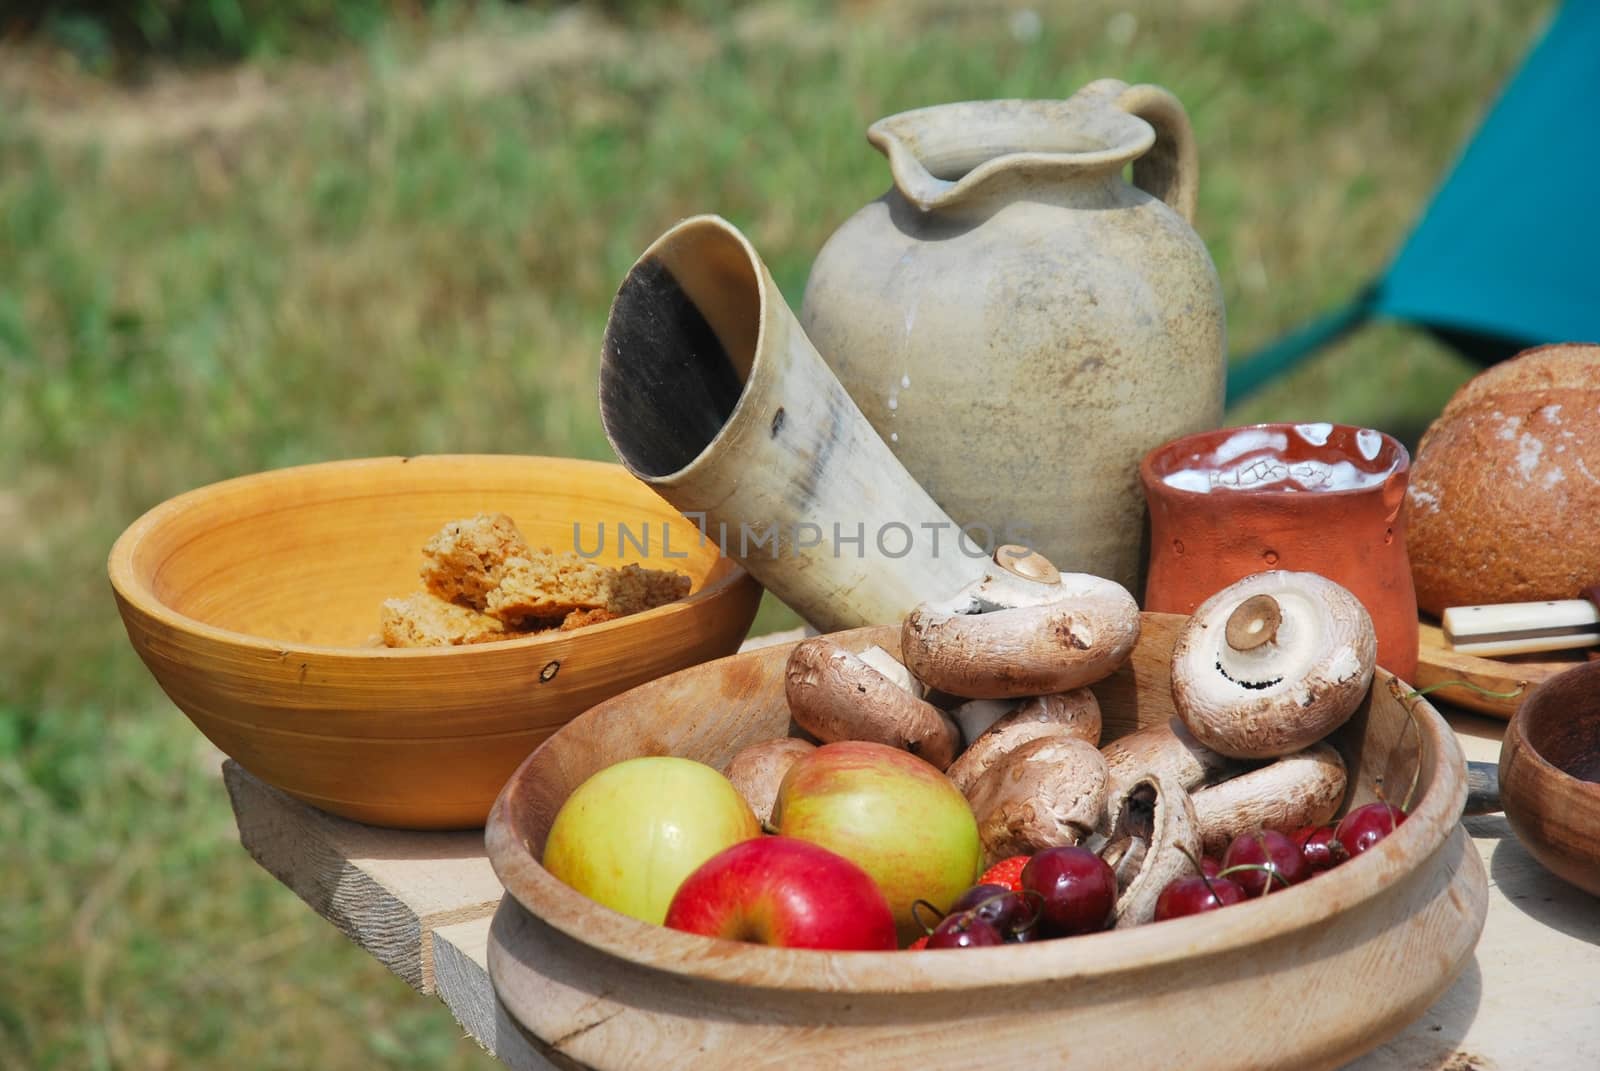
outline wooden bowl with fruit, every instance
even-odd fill
[[[1433,709],[1385,671],[1349,665],[1347,621],[1304,616],[1322,596],[1298,582],[1221,593],[1192,617],[1131,612],[1131,600],[1079,585],[1068,609],[1012,591],[918,608],[903,622],[742,653],[649,683],[592,708],[544,743],[507,782],[485,829],[490,858],[509,893],[490,931],[489,970],[503,1005],[561,1066],[968,1068],[1056,1067],[1315,1068],[1338,1066],[1394,1035],[1445,991],[1470,958],[1485,919],[1486,873],[1457,822],[1465,799],[1464,761],[1452,733]],[[1229,737],[1212,724],[1279,700],[1321,708],[1328,689],[1343,696],[1312,720]],[[883,895],[875,899],[850,879],[771,847],[788,840],[858,864]],[[985,666],[972,619],[995,612],[1008,667]],[[852,695],[886,714],[869,726],[826,705],[827,695]],[[1231,700],[1194,675],[1196,664],[1246,682]],[[674,858],[686,828],[703,837],[697,861]],[[934,786],[943,766],[943,787],[968,801],[963,817]],[[1056,653],[1024,651],[1033,636],[1056,638]],[[886,690],[893,687],[936,709],[944,722]],[[952,637],[968,645],[966,660],[946,658]],[[1118,621],[1084,622],[1089,603]],[[897,883],[920,867],[915,897]],[[1256,756],[1216,755],[1209,743]]]
[[[670,507],[616,465],[558,458],[460,455],[376,458],[302,466],[238,478],[188,492],[155,507],[127,529],[110,553],[109,576],[131,643],[168,695],[209,739],[257,777],[323,810],[372,824],[425,830],[480,827],[508,774],[543,740],[581,711],[642,682],[737,650],[760,601],[760,586]],[[541,567],[561,564],[570,590],[547,592]],[[578,600],[594,609],[541,617],[552,600]],[[634,537],[624,547],[618,524]]]

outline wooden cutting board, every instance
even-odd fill
[[[1489,658],[1456,652],[1449,647],[1438,624],[1427,618],[1420,620],[1419,654],[1416,687],[1426,688],[1444,681],[1466,681],[1492,692],[1516,692],[1513,697],[1503,698],[1487,696],[1465,687],[1445,687],[1428,693],[1429,698],[1509,720],[1529,691],[1542,681],[1587,660],[1585,651],[1557,652],[1499,658]]]

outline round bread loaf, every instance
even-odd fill
[[[1420,441],[1407,494],[1408,548],[1419,607],[1437,615],[1450,606],[1578,597],[1583,587],[1600,582],[1600,345],[1561,344],[1534,348],[1477,376],[1458,391]]]

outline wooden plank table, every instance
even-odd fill
[[[486,954],[490,918],[500,905],[502,891],[484,855],[479,833],[414,833],[379,830],[321,813],[278,792],[228,760],[223,770],[245,848],[263,866],[338,928],[420,991],[440,997],[467,1031],[509,1067],[519,1070],[556,1068],[499,1004],[487,975]],[[1396,1038],[1349,1066],[1352,1071],[1506,1071],[1541,1067],[1600,1068],[1600,901],[1549,876],[1523,849],[1500,814],[1463,820],[1490,874],[1487,922],[1475,955],[1456,984],[1421,1018]],[[1447,714],[1469,759],[1495,761],[1504,722],[1453,710]],[[1383,1000],[1382,986],[1374,988],[1372,999]]]

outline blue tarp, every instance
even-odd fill
[[[1324,344],[1378,314],[1440,331],[1458,343],[1471,336],[1487,336],[1515,348],[1557,341],[1600,341],[1600,0],[1568,0],[1487,116],[1385,273],[1352,302],[1234,365],[1227,392],[1231,402],[1283,373]]]

